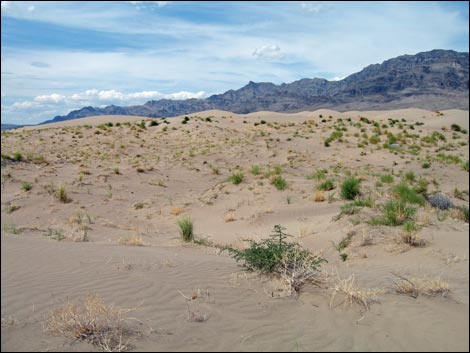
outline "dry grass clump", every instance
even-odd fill
[[[175,206],[175,207],[172,208],[171,213],[172,215],[177,216],[179,215],[184,211],[183,208]]]
[[[427,241],[420,236],[419,234],[413,233],[404,232],[396,239],[397,243],[402,243],[407,244],[412,247],[424,247],[427,245]]]
[[[55,196],[60,202],[65,203],[69,203],[71,200],[67,194],[67,192],[65,186],[66,185],[61,185],[55,190],[54,194]]]
[[[345,279],[340,278],[337,273],[337,280],[335,284],[334,284],[332,296],[330,300],[330,309],[333,305],[334,300],[338,294],[342,294],[344,297],[343,303],[344,305],[356,303],[362,305],[369,311],[369,305],[377,301],[377,295],[383,292],[383,289],[372,288],[362,289],[358,287],[355,283],[355,278],[354,274]]]
[[[43,323],[44,330],[54,335],[62,335],[82,340],[85,340],[104,351],[113,352],[119,352],[124,351],[128,348],[129,340],[124,337],[130,335],[124,326],[123,314],[131,310],[117,309],[113,306],[106,305],[98,295],[87,294],[85,301],[78,305],[67,300],[62,307],[52,309],[49,316]]]
[[[326,197],[325,198],[325,193],[321,191],[316,191],[313,196],[314,201],[317,202],[321,202],[325,201]]]
[[[235,215],[233,212],[231,213],[227,214],[224,216],[224,220],[227,224],[227,222],[231,222],[236,220]]]
[[[409,279],[399,275],[393,274],[400,279],[394,283],[396,292],[409,295],[415,298],[420,295],[431,296],[435,296],[440,295],[446,297],[450,292],[450,288],[448,283],[444,281],[439,277],[434,277],[412,278]]]
[[[283,291],[287,296],[298,295],[305,284],[309,283],[318,284],[322,281],[318,273],[318,270],[313,268],[311,265],[311,261],[313,261],[314,256],[312,255],[305,257],[302,256],[298,250],[296,250],[294,255],[290,254],[284,254],[279,270],[280,279],[283,284]]]
[[[121,245],[142,246],[146,246],[145,245],[140,235],[138,234],[133,234],[135,235],[124,237],[126,238],[119,238],[118,243]]]

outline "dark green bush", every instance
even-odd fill
[[[275,224],[274,231],[269,238],[259,242],[252,240],[248,240],[250,247],[244,250],[240,250],[232,248],[228,248],[229,254],[238,262],[242,262],[241,266],[252,271],[258,271],[264,273],[280,272],[287,257],[288,262],[293,263],[306,262],[308,266],[315,270],[319,269],[321,263],[327,260],[313,255],[308,250],[304,249],[297,243],[292,243],[285,241],[288,235],[284,232],[285,228]]]
[[[360,193],[360,180],[359,180],[354,177],[348,177],[343,183],[341,187],[341,194],[342,198],[349,200],[354,200]]]

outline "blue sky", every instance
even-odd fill
[[[81,1],[75,2],[1,1],[1,123],[34,124],[88,105],[94,106],[142,104],[151,99],[167,98],[171,99],[202,98],[231,89],[238,89],[251,81],[280,83],[316,77],[337,81],[367,66],[404,54],[413,54],[434,49],[449,49],[468,52],[469,32],[469,15],[468,2],[340,2],[316,1],[292,2],[211,2],[131,1],[109,2]]]

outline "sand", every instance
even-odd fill
[[[149,127],[150,118],[101,116],[14,130],[2,134],[2,156],[21,152],[24,161],[18,162],[2,157],[1,270],[2,351],[91,351],[99,349],[84,341],[49,334],[42,329],[50,311],[67,298],[74,301],[83,300],[88,292],[100,295],[104,301],[122,308],[134,308],[125,323],[136,332],[130,343],[129,350],[146,351],[469,351],[469,309],[468,224],[452,213],[420,206],[415,221],[421,225],[418,235],[428,242],[425,247],[412,247],[396,241],[404,227],[372,226],[366,222],[380,213],[380,206],[391,198],[391,189],[412,170],[417,178],[429,180],[428,191],[446,193],[457,206],[468,205],[469,174],[460,164],[439,159],[438,153],[455,156],[468,162],[468,135],[450,130],[451,123],[468,130],[469,111],[450,110],[439,113],[416,109],[392,111],[340,113],[328,110],[290,114],[263,112],[240,115],[215,110],[191,114],[188,124],[182,124],[183,117],[167,118],[168,124]],[[329,260],[322,267],[322,285],[307,284],[298,296],[284,297],[275,278],[244,271],[227,253],[213,247],[188,244],[181,241],[175,220],[188,214],[194,222],[195,236],[221,245],[244,246],[244,239],[266,239],[275,224],[282,224],[298,243]],[[381,143],[358,147],[364,133],[373,136],[373,125],[359,121],[361,116],[386,125],[389,118],[401,121],[387,129],[397,135],[400,124],[424,123],[406,131],[421,137],[407,139],[406,151],[413,143],[421,147],[417,154],[380,148],[387,138],[381,134]],[[339,186],[349,172],[360,176],[362,194],[371,196],[378,206],[335,220],[345,202],[340,196]],[[407,278],[439,277],[448,283],[451,291],[446,297],[421,295],[416,298],[395,292],[396,274]],[[344,304],[340,294],[330,303],[338,274],[342,279],[354,274],[359,289],[381,289],[368,309],[358,303]],[[314,202],[313,197],[321,180],[306,177],[325,167],[336,188],[324,192],[325,202]],[[278,165],[289,187],[278,191],[264,174]],[[323,145],[340,118],[347,123],[342,142],[334,140],[329,148]],[[344,263],[331,242],[337,243],[351,231],[352,243],[344,250],[348,257]],[[54,197],[53,190],[64,184],[70,202],[64,204]],[[447,138],[428,145],[420,139],[437,131]],[[244,181],[236,186],[226,179],[236,171],[244,172]],[[188,310],[206,315],[205,322],[188,322]],[[137,236],[144,246],[124,245],[123,238]],[[393,184],[381,183],[381,176],[394,173]],[[65,237],[60,242],[47,235],[54,230]],[[146,120],[147,128],[141,131],[134,123]],[[262,168],[257,176],[249,171],[255,164]],[[95,127],[111,121],[122,126]],[[431,165],[428,169],[421,167],[427,155]],[[28,192],[22,188],[24,181],[33,185]],[[364,246],[364,237],[370,237],[372,245]],[[85,224],[89,241],[83,242]]]

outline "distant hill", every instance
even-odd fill
[[[1,130],[8,130],[22,127],[23,126],[25,125],[6,124],[1,124]]]
[[[294,112],[326,108],[338,111],[359,110],[388,110],[415,107],[429,110],[460,109],[469,110],[469,53],[462,53],[449,50],[433,50],[412,55],[405,55],[385,61],[381,64],[369,65],[359,72],[351,75],[340,81],[330,81],[319,78],[306,78],[287,84],[276,85],[272,83],[256,83],[251,81],[245,86],[237,90],[230,90],[222,94],[213,95],[205,99],[169,100],[153,100],[141,105],[122,107],[112,105],[104,108],[87,107],[73,111],[65,116],[58,116],[43,123],[62,121],[96,115],[131,115],[151,117],[168,117],[192,113],[210,109],[218,109],[243,114],[259,111]]]

